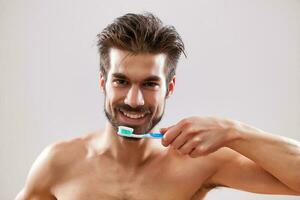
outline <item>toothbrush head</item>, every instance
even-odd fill
[[[144,136],[140,135],[133,134],[134,129],[129,127],[123,126],[119,126],[118,129],[118,135],[132,138],[144,138],[142,137]]]
[[[132,133],[133,134],[134,129],[129,127],[123,126],[119,126],[118,129],[118,134],[120,135],[129,137]]]

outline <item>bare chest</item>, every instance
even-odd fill
[[[209,175],[210,172],[204,164],[202,169],[189,163],[178,165],[178,163],[163,161],[159,163],[152,163],[145,167],[137,171],[135,170],[125,169],[112,163],[106,163],[96,164],[92,162],[88,164],[87,163],[74,166],[69,172],[55,188],[54,193],[58,200],[66,200],[70,199],[75,200],[97,200],[101,199],[114,200],[141,200],[153,200],[157,199],[170,200],[202,199],[207,190],[201,188],[201,187]]]

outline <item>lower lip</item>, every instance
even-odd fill
[[[145,123],[147,119],[147,114],[141,118],[134,119],[126,116],[127,115],[124,115],[121,111],[117,111],[120,113],[121,122],[123,122],[129,125],[140,125]]]

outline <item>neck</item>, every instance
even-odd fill
[[[142,165],[153,156],[154,148],[157,143],[153,140],[144,138],[142,139],[134,139],[121,136],[117,135],[115,130],[110,123],[107,123],[103,135],[102,140],[104,143],[106,148],[105,148],[103,153],[107,155],[116,162],[121,165],[125,167],[129,167],[131,168],[138,167]]]

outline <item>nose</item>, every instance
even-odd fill
[[[126,97],[124,101],[124,103],[134,108],[139,106],[143,106],[144,104],[144,99],[143,94],[139,88],[140,87],[136,86],[133,85],[129,90]]]

